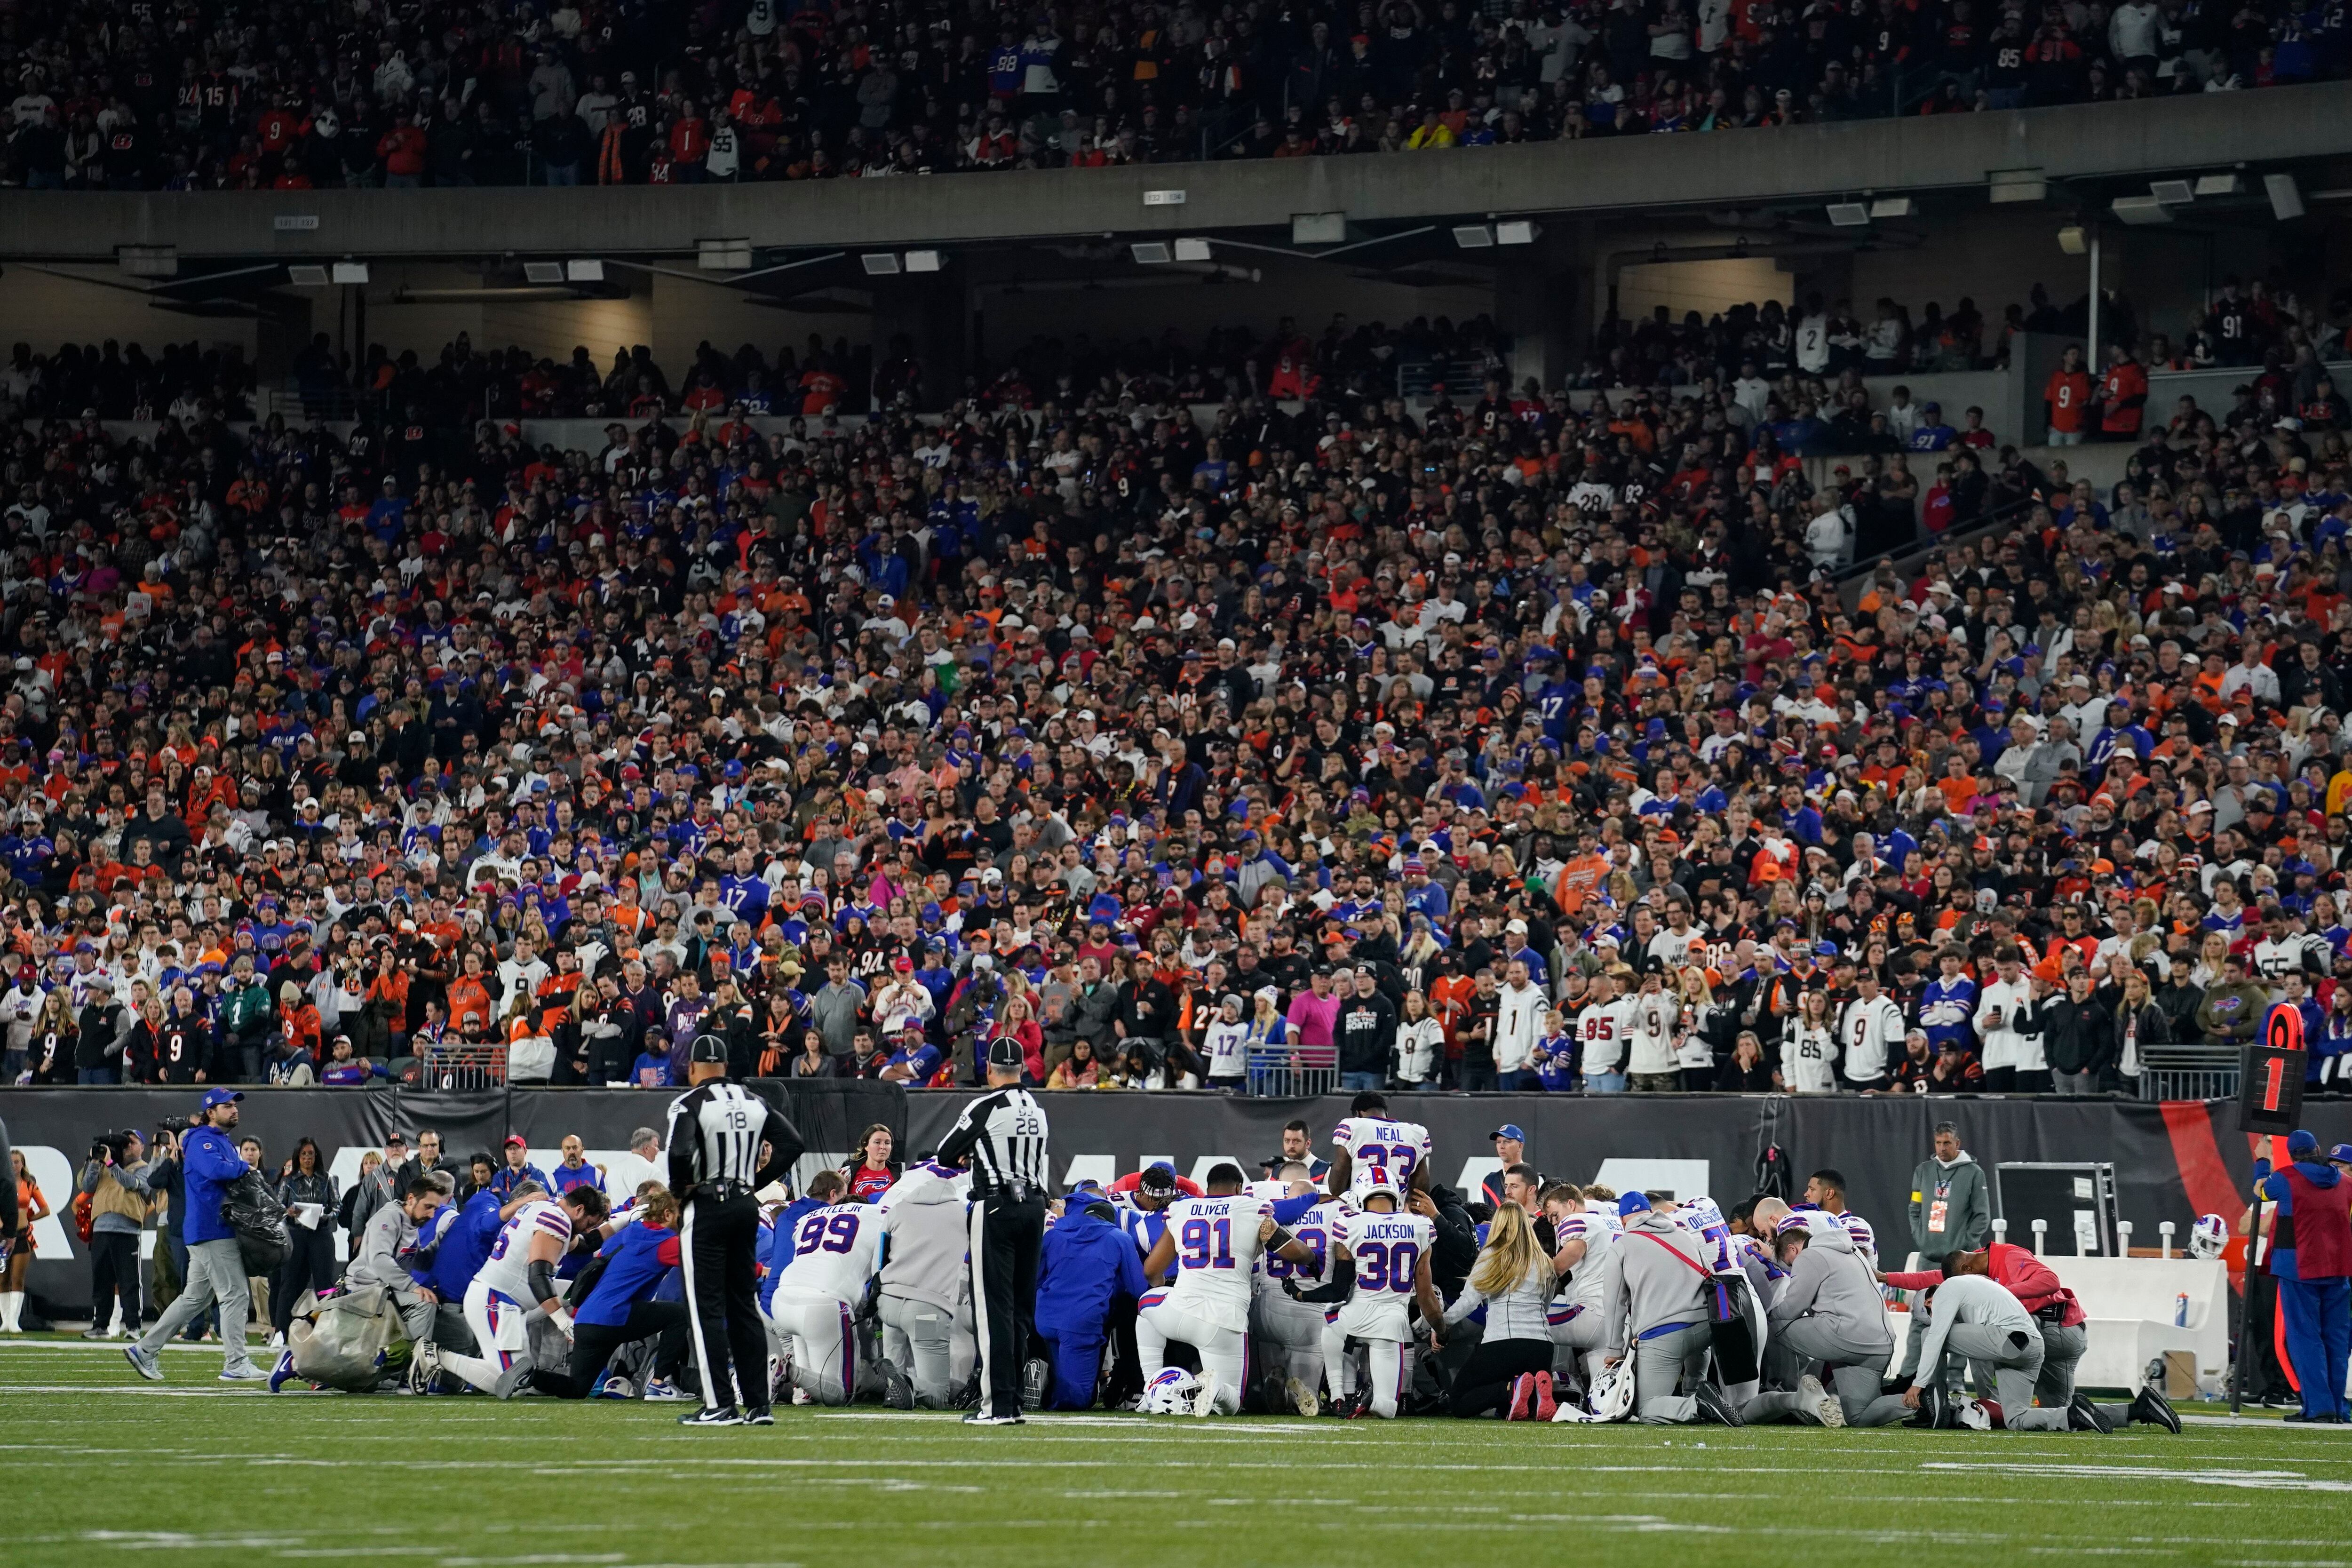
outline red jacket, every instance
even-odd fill
[[[2056,1303],[2063,1308],[2057,1321],[2063,1326],[2078,1326],[2087,1320],[2073,1293],[2060,1283],[2054,1272],[2029,1248],[2003,1242],[1990,1244],[1990,1277],[2011,1291],[2029,1313],[2035,1314]],[[1941,1282],[1944,1277],[1940,1269],[1886,1273],[1887,1282],[1904,1289],[1925,1289]]]

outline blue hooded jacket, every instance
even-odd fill
[[[1148,1288],[1136,1245],[1118,1226],[1079,1209],[1069,1212],[1046,1233],[1041,1249],[1035,1321],[1041,1335],[1083,1342],[1102,1341],[1108,1307],[1115,1295],[1124,1294],[1139,1299]]]
[[[192,1247],[206,1242],[234,1239],[235,1234],[220,1214],[227,1187],[250,1170],[229,1136],[211,1126],[194,1128],[182,1139],[183,1161],[186,1174],[186,1208],[183,1235],[184,1243]]]

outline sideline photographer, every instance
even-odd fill
[[[89,1199],[91,1324],[81,1337],[98,1341],[115,1335],[113,1321],[119,1300],[121,1331],[136,1339],[142,1328],[139,1237],[152,1211],[153,1195],[144,1141],[137,1131],[106,1131],[94,1141],[79,1179],[78,1191]]]

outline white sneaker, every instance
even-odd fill
[[[1819,1378],[1809,1373],[1801,1376],[1797,1388],[1797,1393],[1810,1413],[1815,1415],[1822,1426],[1828,1427],[1843,1427],[1845,1420],[1842,1404],[1834,1394],[1827,1391]]]
[[[249,1362],[238,1367],[224,1370],[217,1380],[226,1383],[258,1382],[267,1381],[270,1373]]]
[[[645,1386],[642,1396],[645,1400],[654,1402],[675,1402],[686,1399],[687,1395],[667,1380],[651,1379]]]
[[[273,1331],[267,1343],[266,1349],[273,1352],[283,1351],[286,1347],[286,1339],[283,1333]]]

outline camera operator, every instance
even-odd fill
[[[121,1330],[136,1339],[142,1324],[138,1237],[151,1211],[152,1193],[144,1142],[136,1131],[109,1131],[95,1140],[80,1174],[78,1190],[91,1198],[90,1271],[91,1324],[82,1337],[93,1341],[113,1337],[111,1323],[119,1297]]]

